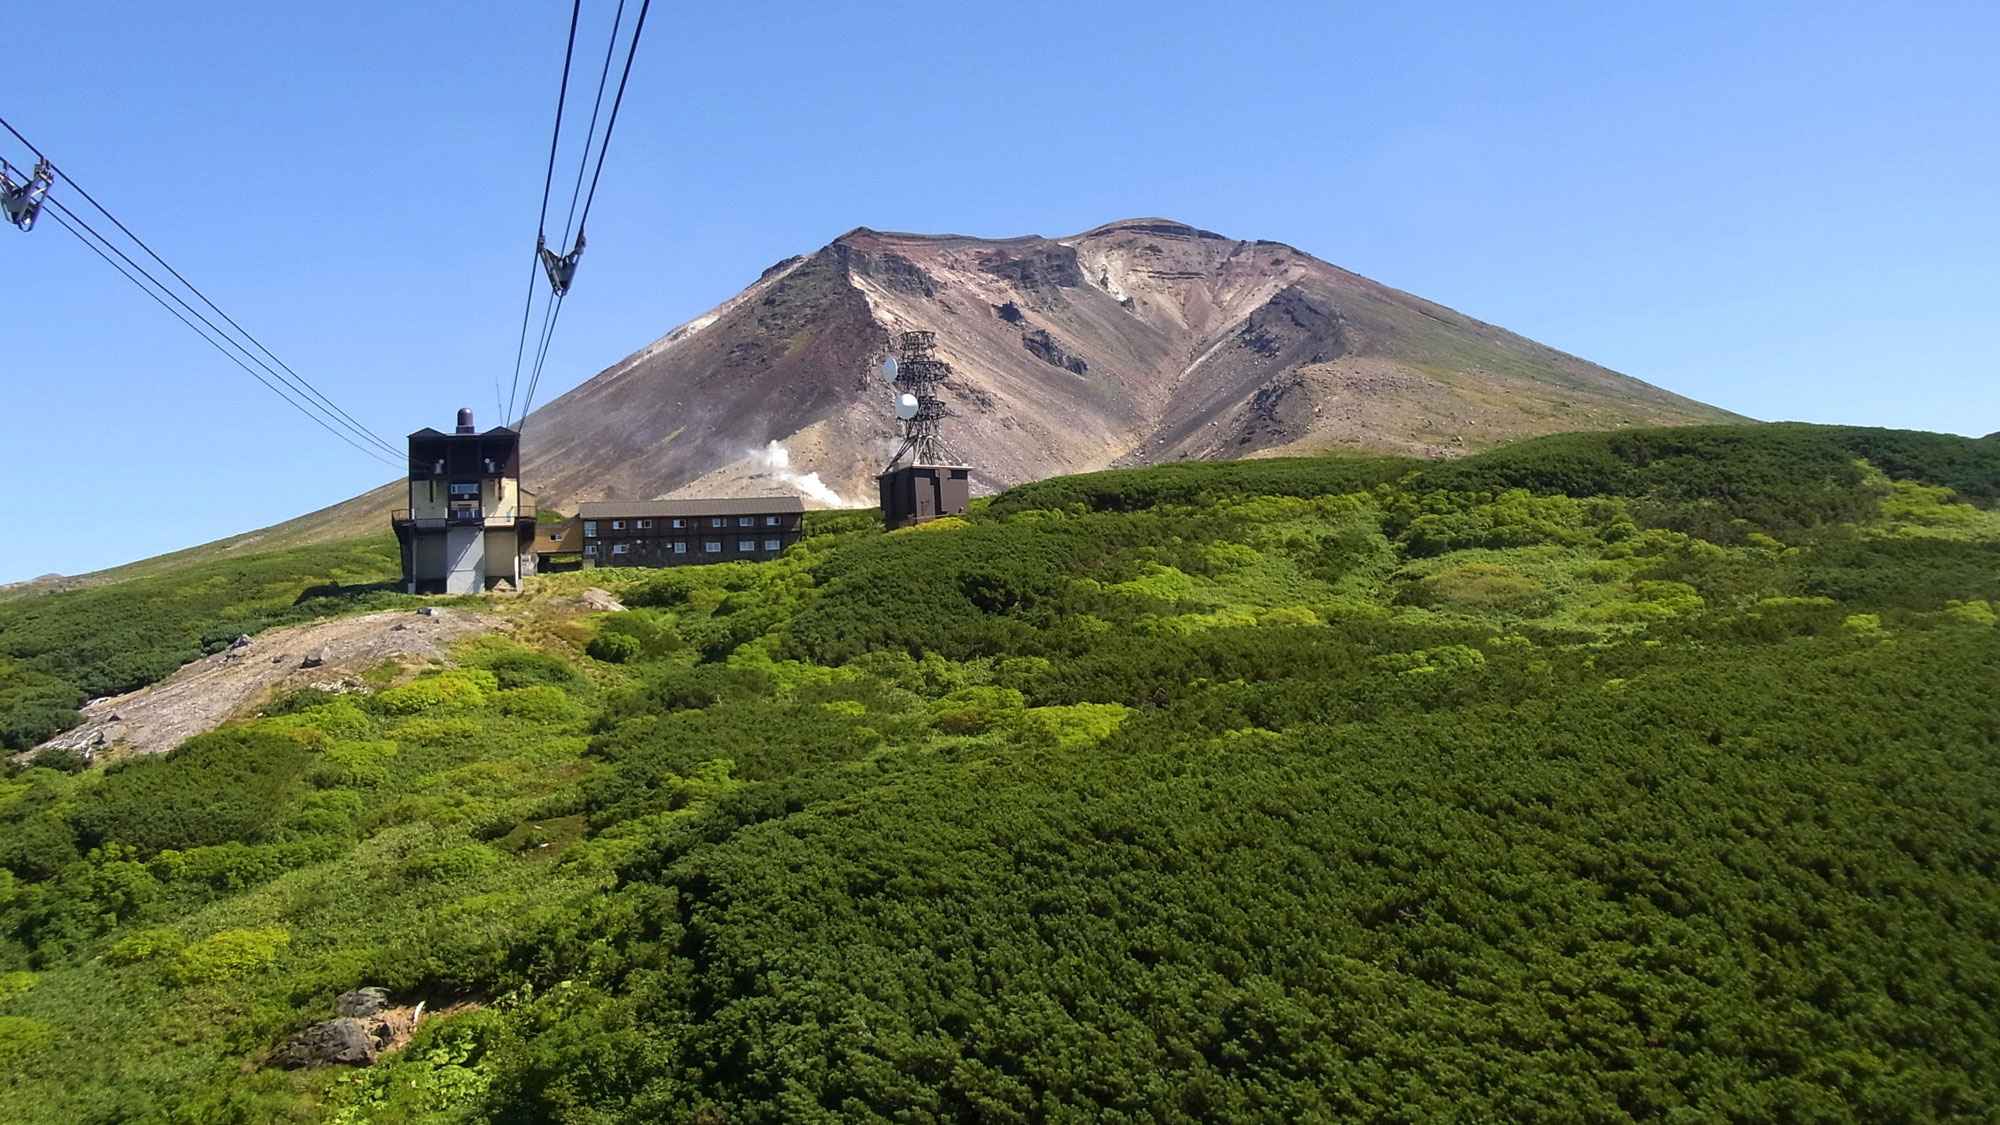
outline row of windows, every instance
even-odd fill
[[[753,552],[758,550],[758,541],[753,539],[738,540],[737,546],[738,552]],[[725,544],[721,541],[705,541],[703,547],[704,553],[721,553]],[[783,548],[780,540],[771,539],[763,541],[762,550],[775,553]],[[675,541],[668,547],[662,547],[672,553],[687,553],[688,545],[685,541]],[[615,556],[629,553],[630,543],[613,543],[609,552]],[[598,544],[587,544],[584,549],[584,554],[594,556],[598,554]]]
[[[629,527],[642,530],[654,528],[654,519],[638,519],[634,520],[609,520],[611,530],[625,530]],[[752,516],[735,517],[737,527],[757,527],[758,517]],[[712,517],[709,524],[713,529],[730,526],[729,517]],[[763,526],[774,527],[781,526],[782,517],[771,515],[762,517]],[[588,537],[596,537],[598,521],[585,521],[584,534]],[[680,529],[688,527],[690,522],[687,518],[674,518],[668,521],[671,528]]]

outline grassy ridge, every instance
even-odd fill
[[[606,583],[633,608],[535,634],[546,650],[481,640],[460,661],[361,697],[297,696],[162,758],[78,775],[27,768],[0,785],[0,1016],[0,1120],[215,1122],[1371,1120],[1973,1121],[1999,1114],[2000,710],[2000,541],[1993,442],[1887,431],[1769,426],[1562,436],[1448,463],[1280,460],[1125,471],[1026,485],[970,518],[884,535],[837,516],[775,563],[561,576],[517,604]],[[282,1072],[259,1063],[342,990],[371,983],[453,1010],[391,1060],[361,1071]]]

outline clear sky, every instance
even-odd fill
[[[661,3],[654,6],[541,398],[548,399],[736,292],[767,266],[856,227],[993,236],[1070,234],[1116,219],[1158,214],[1244,239],[1269,238],[1672,390],[1756,417],[1914,427],[1978,435],[2000,429],[2000,4],[1981,3],[1113,3]],[[494,424],[494,379],[510,374],[569,9],[559,0],[111,3],[12,5],[0,112],[247,328],[369,426],[393,439],[469,405]],[[355,494],[394,475],[302,420],[47,221],[29,235],[0,226],[0,467],[16,485],[16,531],[0,548],[0,581],[99,568],[266,525]],[[585,43],[598,42],[616,0],[585,0]],[[28,154],[0,135],[0,154],[20,166]]]

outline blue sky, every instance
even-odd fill
[[[1160,214],[1239,237],[1277,241],[1657,384],[1753,416],[1985,433],[2000,429],[2000,366],[1990,342],[2000,294],[2000,4],[1108,3],[997,4],[758,3],[655,5],[592,219],[590,246],[551,355],[544,401],[735,292],[768,265],[858,227],[983,235],[1069,234],[1115,219]],[[559,2],[272,4],[214,0],[201,6],[122,3],[20,5],[8,15],[9,78],[0,112],[244,325],[371,427],[393,439],[470,404],[491,424],[495,375],[510,373],[569,6]],[[99,568],[272,523],[352,495],[394,475],[313,427],[200,342],[52,223],[26,235],[0,227],[7,296],[0,319],[0,468],[25,486],[17,532],[0,550],[0,581]],[[601,34],[616,0],[586,0],[585,42]]]

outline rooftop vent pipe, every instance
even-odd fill
[[[461,408],[457,414],[457,423],[456,434],[472,434],[476,432],[474,424],[474,416],[471,408]]]

